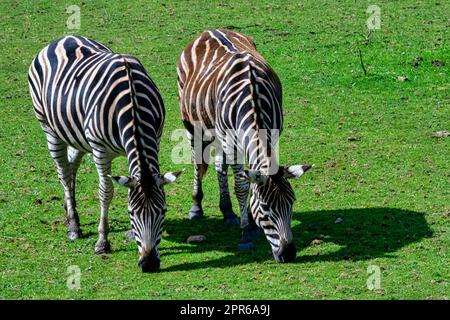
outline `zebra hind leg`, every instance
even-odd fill
[[[228,172],[228,165],[222,160],[223,158],[216,157],[216,170],[218,179],[220,195],[220,201],[219,206],[224,218],[224,225],[240,225],[239,219],[232,209],[232,205],[230,197],[227,172]]]
[[[72,194],[71,198],[73,202],[73,206],[77,221],[78,219],[78,214],[76,208],[76,175],[82,159],[85,153],[81,151],[69,146],[68,149],[68,159],[72,174],[71,185],[70,189],[71,189]],[[66,199],[65,204],[68,203]],[[81,232],[80,230],[80,235],[77,236],[81,236]],[[78,220],[78,224],[79,226],[79,222]]]
[[[47,142],[49,151],[56,165],[59,179],[63,187],[65,196],[64,206],[66,211],[66,225],[68,229],[67,233],[70,240],[74,240],[81,237],[81,232],[79,218],[76,208],[75,195],[75,178],[74,169],[77,169],[77,166],[72,167],[72,164],[68,158],[68,147],[66,143],[47,130],[46,129]],[[78,164],[78,166],[81,159],[75,159]]]
[[[109,205],[113,197],[114,190],[113,188],[113,184],[109,176],[111,173],[111,157],[102,152],[94,150],[93,154],[99,177],[99,195],[101,211],[100,214],[100,219],[98,227],[99,238],[95,246],[95,254],[102,254],[109,253],[111,250],[110,244],[108,240],[109,227],[108,218],[108,213]]]
[[[68,149],[68,158],[69,164],[71,168],[72,174],[71,185],[72,197],[75,209],[76,207],[76,175],[82,159],[85,154],[86,153],[69,146]]]

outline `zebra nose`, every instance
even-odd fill
[[[146,254],[139,259],[138,266],[141,268],[142,272],[156,272],[160,270],[160,259],[155,249],[151,249],[150,253]]]
[[[277,262],[283,262],[281,263],[292,262],[296,257],[296,247],[294,243],[293,242],[289,243],[285,242],[287,241],[282,241],[282,242],[277,253],[274,253],[274,257]]]

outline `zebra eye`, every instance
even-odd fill
[[[262,210],[268,212],[266,211],[270,211],[270,210],[269,206],[265,203],[262,203],[261,201],[260,205]]]

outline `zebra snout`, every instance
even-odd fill
[[[147,253],[141,257],[138,263],[138,265],[141,269],[142,272],[156,272],[160,270],[160,259],[155,249],[151,249],[150,253]]]
[[[288,243],[284,240],[280,245],[279,249],[277,253],[274,253],[274,257],[277,262],[285,263],[288,262],[293,262],[296,257],[296,247],[294,243],[292,242]]]

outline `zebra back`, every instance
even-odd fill
[[[254,42],[249,38],[239,33],[221,29],[205,31],[195,40],[189,44],[183,52],[178,62],[178,80],[181,117],[187,129],[192,133],[194,125],[199,125],[206,129],[215,128],[216,133],[219,137],[226,134],[226,130],[252,130],[256,132],[262,129],[269,130],[277,130],[281,133],[283,127],[282,94],[281,84],[277,75],[257,51]],[[237,146],[244,152],[251,168],[260,169],[270,166],[263,156],[260,161],[251,156],[261,154],[272,156],[271,147],[276,141],[271,142],[269,137],[267,150],[260,150],[255,153],[255,149],[264,148],[262,143],[241,145]],[[228,144],[224,142],[222,148],[226,148]]]
[[[116,155],[127,155],[130,174],[136,174],[148,169],[153,172],[159,172],[158,158],[159,144],[165,116],[163,101],[156,86],[138,59],[132,56],[117,54],[95,41],[80,36],[68,36],[55,41],[41,51],[33,61],[29,70],[29,84],[36,116],[46,132],[53,133],[74,148],[88,152],[95,150]]]

